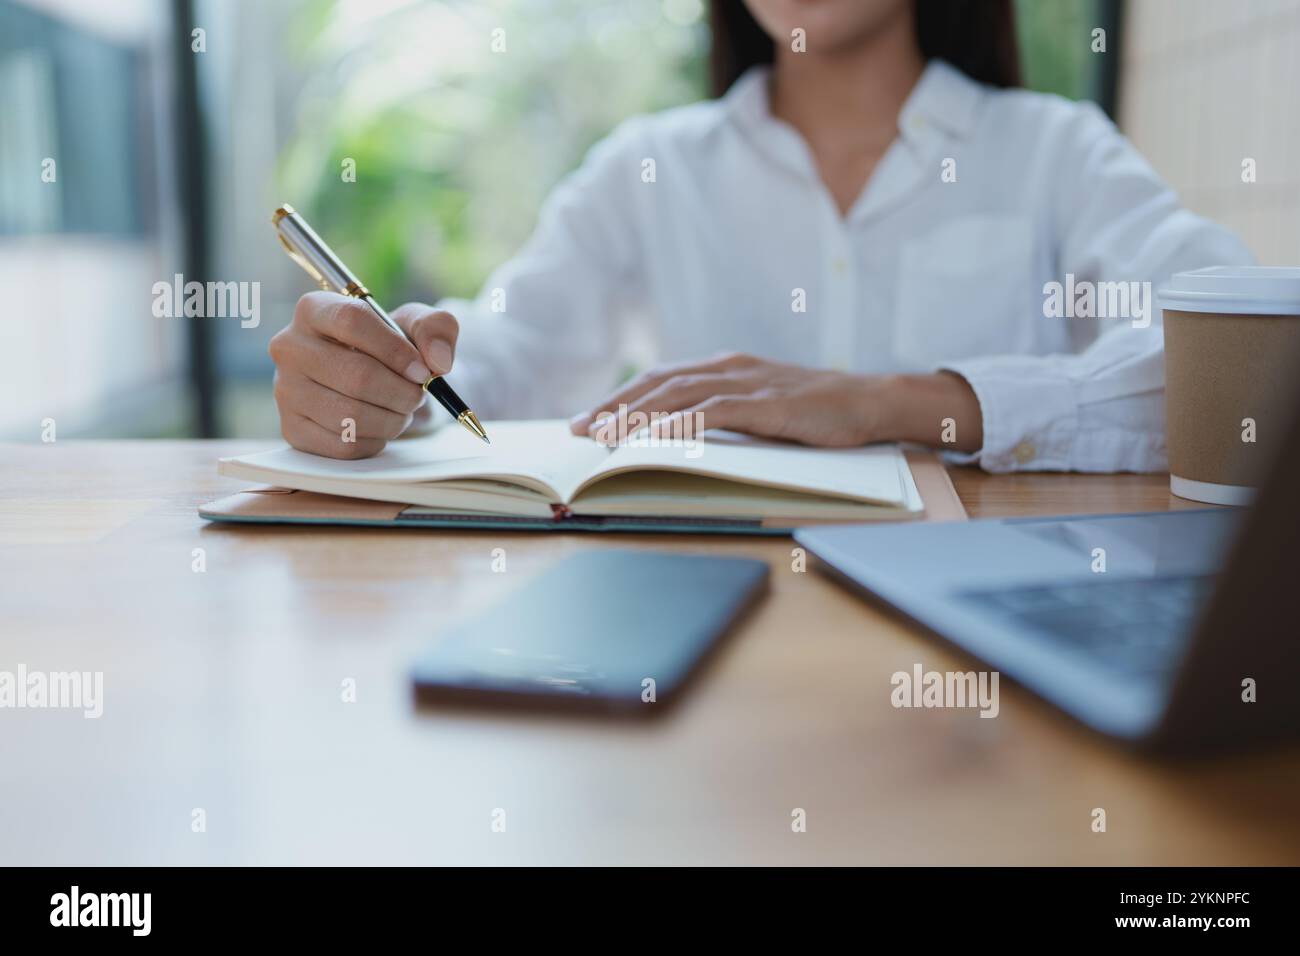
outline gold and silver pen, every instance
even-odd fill
[[[408,341],[409,337],[374,299],[369,292],[297,212],[285,203],[274,212],[272,220],[280,240],[291,258],[301,266],[323,289],[354,297],[365,303],[384,323]],[[430,376],[423,386],[459,423],[482,440],[488,442],[487,434],[474,413],[441,376]]]

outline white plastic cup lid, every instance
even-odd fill
[[[1174,274],[1158,291],[1161,309],[1202,313],[1287,315],[1300,316],[1300,267],[1212,267]]]

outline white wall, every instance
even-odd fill
[[[1244,238],[1263,265],[1300,265],[1300,0],[1129,0],[1126,6],[1119,112],[1119,124],[1190,208],[1230,227]],[[1247,158],[1255,159],[1257,181],[1242,182],[1242,162]]]

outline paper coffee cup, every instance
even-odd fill
[[[1300,268],[1248,267],[1217,267],[1176,274],[1158,293],[1164,319],[1167,442],[1171,492],[1181,497],[1214,504],[1241,505],[1249,502],[1266,466],[1279,452],[1293,409],[1289,408],[1300,355]]]

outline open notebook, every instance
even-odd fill
[[[374,458],[352,461],[327,459],[288,448],[219,460],[222,475],[304,491],[417,506],[403,513],[536,517],[605,516],[762,519],[769,525],[807,521],[897,520],[921,516],[923,505],[904,454],[893,444],[846,449],[820,449],[755,439],[723,431],[708,432],[694,442],[630,443],[612,449],[570,434],[566,421],[491,422],[492,446],[485,446],[461,428],[445,427],[429,436],[394,441]]]

